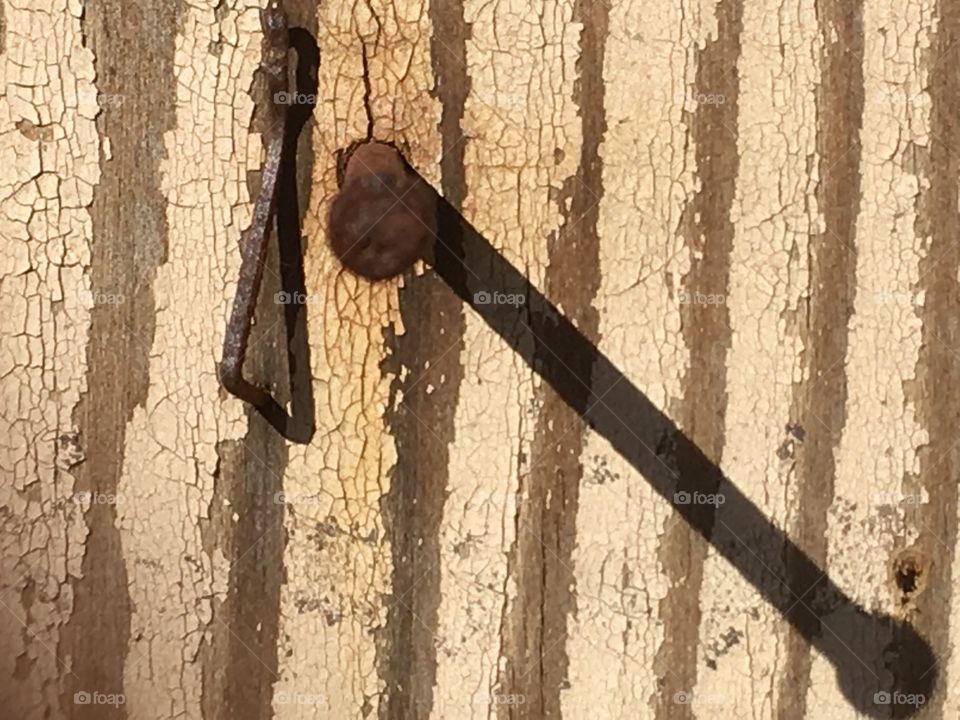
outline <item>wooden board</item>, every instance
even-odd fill
[[[308,409],[315,431],[308,444],[292,442],[217,384],[216,368],[264,150],[255,113],[260,40],[257,5],[226,0],[0,0],[0,546],[0,705],[19,718],[656,718],[957,717],[957,600],[954,590],[960,412],[959,5],[948,0],[751,0],[651,0],[286,2],[294,25],[307,29],[319,49],[317,108],[300,137],[294,216],[299,216],[305,293],[290,297],[273,241],[247,372]],[[459,272],[420,266],[401,281],[370,285],[341,271],[324,244],[327,208],[336,188],[336,153],[370,131],[395,144],[468,224]],[[289,381],[287,316],[292,300],[304,320],[291,346],[309,387]],[[523,277],[523,298],[492,296]]]

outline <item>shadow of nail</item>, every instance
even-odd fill
[[[931,698],[940,671],[931,646],[909,624],[883,614],[871,614],[858,605],[798,546],[779,528],[632,382],[454,208],[438,195],[437,239],[427,260],[447,285],[584,419],[591,430],[605,438],[696,531],[835,668],[840,689],[854,708],[867,717],[911,717]],[[704,511],[704,505],[674,503],[675,493],[723,493],[723,514]],[[520,304],[492,304],[480,291],[525,297]],[[681,460],[671,468],[655,451],[668,436],[673,457]],[[774,572],[790,557],[790,572]]]

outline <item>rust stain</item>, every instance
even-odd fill
[[[449,447],[454,439],[454,416],[464,372],[458,351],[448,348],[463,341],[465,326],[461,302],[434,272],[411,278],[400,294],[400,318],[407,331],[401,338],[388,333],[385,371],[395,375],[387,419],[395,439],[398,461],[392,471],[389,494],[383,498],[382,510],[393,555],[392,597],[386,597],[386,625],[379,639],[377,664],[383,684],[379,717],[400,720],[431,717],[437,670],[437,636],[440,593],[441,554],[440,529],[449,478]],[[437,95],[441,105],[441,193],[454,208],[460,208],[467,194],[462,121],[469,84],[465,48],[469,33],[462,2],[434,0],[428,8],[433,27],[431,58]],[[458,231],[455,219],[439,217],[438,234],[446,242],[455,244]],[[427,383],[415,383],[429,363],[432,377],[445,378],[431,393]]]
[[[890,565],[890,580],[897,602],[905,612],[916,611],[916,598],[921,595],[927,589],[931,563],[919,552],[909,549],[905,549],[896,553]]]

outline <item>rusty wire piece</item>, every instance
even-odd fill
[[[333,252],[347,269],[369,280],[383,280],[403,273],[432,246],[436,224],[436,194],[408,165],[395,147],[369,139],[355,145],[347,152],[340,190],[332,203],[328,226],[328,242]],[[260,291],[269,236],[278,204],[278,180],[283,160],[288,119],[288,58],[290,46],[290,32],[281,0],[272,0],[260,14],[263,33],[261,71],[265,77],[268,94],[268,128],[264,133],[267,149],[260,190],[254,205],[252,222],[241,238],[242,257],[236,293],[226,332],[219,372],[221,383],[228,392],[262,409],[272,402],[270,393],[244,379],[242,370],[247,351],[257,299]]]
[[[264,134],[267,145],[267,157],[263,168],[260,192],[255,201],[251,225],[241,238],[241,265],[231,316],[226,330],[222,358],[219,370],[221,382],[228,392],[256,406],[264,406],[271,398],[266,391],[252,384],[243,377],[242,370],[248,344],[256,302],[261,284],[268,241],[276,206],[276,190],[283,152],[287,116],[286,93],[288,82],[288,62],[289,40],[288,20],[279,0],[272,0],[260,14],[263,35],[261,69],[264,75],[269,96],[269,126]]]

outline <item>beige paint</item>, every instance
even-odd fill
[[[681,376],[689,355],[678,335],[677,292],[680,278],[689,270],[689,260],[677,231],[686,196],[695,190],[692,149],[680,120],[692,76],[692,49],[713,24],[708,10],[695,3],[637,2],[612,3],[604,72],[608,129],[601,152],[604,162],[604,196],[600,211],[601,269],[605,284],[597,303],[601,313],[601,350],[660,407],[669,407],[681,397]],[[666,529],[678,521],[672,510],[602,438],[590,433],[581,460],[584,470],[578,518],[578,546],[575,558],[579,609],[567,642],[571,658],[571,687],[563,693],[564,716],[637,717],[650,713],[650,698],[658,692],[654,657],[664,638],[661,624],[651,621],[667,587],[658,567],[657,546]],[[698,18],[703,27],[682,23],[683,16]],[[617,60],[631,56],[630,64]]]
[[[319,716],[351,717],[361,705],[376,714],[383,682],[377,677],[374,628],[383,625],[386,614],[380,599],[390,594],[391,553],[378,510],[380,497],[389,491],[387,472],[396,461],[396,452],[383,418],[388,403],[391,377],[380,373],[379,366],[385,355],[382,339],[383,328],[393,322],[404,333],[397,311],[397,283],[369,286],[342,272],[319,240],[325,231],[327,206],[337,186],[332,160],[337,150],[366,137],[367,117],[364,105],[363,55],[366,51],[373,80],[370,97],[378,138],[402,141],[427,127],[437,109],[424,91],[429,85],[429,27],[420,5],[324,3],[318,10],[321,102],[315,114],[313,186],[303,232],[314,239],[305,259],[310,303],[309,326],[318,430],[311,446],[293,451],[285,479],[288,507],[285,528],[288,535],[304,541],[288,543],[284,560],[290,582],[284,586],[281,613],[282,646],[279,691],[287,695],[274,698],[273,711],[278,719]],[[438,149],[428,141],[417,145],[411,161],[428,168]],[[320,526],[337,528],[320,552],[308,541]]]
[[[212,362],[219,350],[231,286],[223,283],[236,272],[234,228],[246,226],[250,220],[242,172],[259,166],[259,140],[245,131],[252,104],[244,91],[260,55],[253,33],[259,25],[255,13],[233,14],[218,23],[209,7],[197,7],[185,14],[175,57],[180,79],[177,85],[177,130],[165,136],[168,158],[162,169],[162,189],[168,200],[169,259],[159,270],[153,289],[157,301],[156,334],[150,356],[150,389],[145,406],[136,409],[128,427],[118,518],[133,607],[131,643],[123,671],[128,711],[135,718],[159,718],[200,713],[201,667],[196,660],[202,640],[213,629],[213,600],[223,597],[227,566],[221,552],[208,553],[203,550],[199,524],[209,516],[217,461],[216,442],[242,436],[242,409],[238,402],[216,403],[218,385]],[[225,42],[220,57],[206,51],[210,43],[220,38]]]
[[[93,120],[99,108],[91,55],[82,45],[79,3],[38,2],[4,6],[0,69],[4,90],[0,97],[0,162],[4,168],[0,185],[0,393],[0,561],[0,706],[17,709],[18,718],[61,717],[58,680],[71,674],[71,658],[57,658],[61,626],[70,617],[73,601],[72,581],[80,576],[80,561],[86,530],[81,515],[95,498],[75,494],[71,470],[82,458],[71,415],[85,386],[85,340],[92,302],[85,270],[89,261],[90,217],[86,209],[99,176],[98,157],[100,142]]]
[[[444,508],[443,551],[437,693],[432,717],[486,718],[496,713],[497,703],[512,692],[499,686],[498,671],[506,662],[501,635],[517,597],[515,577],[509,575],[505,559],[518,534],[531,531],[517,524],[517,515],[527,498],[516,482],[532,472],[530,446],[540,401],[535,391],[536,380],[501,338],[490,333],[483,321],[468,313],[461,364],[468,369],[456,408],[456,441],[451,450],[451,491]],[[462,128],[469,137],[486,138],[486,142],[467,141],[466,180],[468,192],[463,214],[513,265],[529,269],[531,279],[542,288],[547,235],[556,230],[561,220],[555,203],[546,201],[548,188],[557,188],[575,168],[577,123],[570,100],[577,27],[570,22],[570,4],[536,5],[521,1],[499,4],[465,2],[464,17],[475,28],[467,44],[467,63],[485,70],[472,76]],[[468,285],[473,293],[492,291],[468,272]],[[502,450],[491,456],[489,449],[495,437]],[[563,159],[547,162],[557,152]]]
[[[808,236],[818,228],[816,200],[810,193],[817,179],[807,174],[816,157],[814,95],[819,47],[813,2],[796,3],[789,12],[778,12],[778,2],[746,4],[744,11],[739,103],[741,120],[736,128],[727,128],[729,141],[737,142],[741,165],[731,217],[735,227],[728,306],[734,335],[727,360],[729,397],[723,464],[731,479],[780,527],[792,528],[798,495],[793,458],[781,458],[773,451],[791,442],[785,427],[790,416],[791,386],[802,379],[804,304],[809,289]],[[729,570],[728,562],[711,550],[706,566],[701,601],[704,612],[699,631],[698,681],[691,700],[696,718],[719,713],[733,717],[771,717],[778,707],[777,681],[786,668],[782,652],[786,624],[757,591]],[[742,555],[752,555],[736,519],[720,505],[715,536],[733,539]],[[783,46],[770,44],[769,37],[783,37]],[[775,565],[766,572],[783,573],[782,566]]]
[[[290,445],[284,468],[253,456],[265,477],[282,477],[285,539],[275,671],[248,646],[270,677],[274,717],[370,718],[386,714],[380,637],[391,596],[394,556],[380,506],[400,457],[387,420],[394,375],[382,369],[385,327],[412,341],[419,328],[402,326],[402,283],[369,286],[341,273],[321,242],[335,181],[333,153],[366,133],[362,48],[369,58],[375,135],[403,144],[413,165],[440,187],[441,112],[431,65],[432,18],[429,1],[321,3],[317,16],[322,101],[315,115],[311,193],[303,225],[317,432],[309,446]],[[224,442],[254,450],[244,405],[220,392],[214,372],[238,263],[236,238],[251,216],[247,176],[263,162],[260,137],[250,131],[250,80],[259,58],[259,26],[254,5],[210,0],[183,6],[175,42],[176,128],[165,135],[161,181],[168,225],[167,256],[150,287],[156,304],[146,400],[127,420],[116,516],[132,613],[122,677],[127,718],[202,717],[213,638],[239,637],[219,612],[230,593],[230,544],[239,514],[210,542],[210,517],[232,515],[217,487]],[[81,711],[62,696],[72,659],[57,656],[61,626],[69,620],[88,529],[74,494],[71,465],[84,460],[71,415],[85,389],[92,193],[111,142],[97,133],[93,58],[80,36],[80,4],[34,1],[29,6],[3,1],[0,114],[0,451],[0,700],[27,718],[71,716]],[[922,533],[904,506],[927,501],[913,479],[927,434],[910,397],[921,348],[921,297],[913,298],[926,246],[916,230],[917,196],[930,180],[912,164],[908,149],[929,144],[929,76],[946,68],[921,62],[937,24],[933,2],[867,0],[864,11],[865,93],[855,301],[845,368],[848,398],[827,531],[829,574],[847,593],[871,609],[902,615],[890,578],[890,559]],[[796,384],[809,383],[803,310],[811,292],[808,238],[821,230],[815,97],[822,44],[813,1],[745,3],[739,65],[739,121],[728,133],[738,152],[729,295],[731,333],[722,464],[734,483],[779,526],[791,531],[799,521],[798,461],[779,457]],[[697,102],[683,96],[695,81],[697,50],[718,36],[714,2],[610,2],[604,69],[603,195],[600,206],[600,348],[659,408],[678,419],[691,358],[683,337],[678,293],[696,258],[679,231],[683,210],[702,187],[687,117]],[[449,380],[430,367],[455,352],[463,368],[449,445],[448,484],[443,506],[437,627],[413,623],[437,648],[432,718],[510,717],[516,709],[490,703],[507,659],[503,634],[519,595],[506,558],[526,529],[516,521],[526,497],[517,491],[539,462],[531,453],[543,382],[468,308],[464,336],[400,375],[407,388],[439,392]],[[584,137],[575,96],[581,26],[574,3],[464,2],[470,87],[461,126],[466,135],[464,216],[541,289],[549,270],[547,238],[564,224],[552,192],[575,174]],[[654,718],[663,673],[656,658],[669,643],[660,606],[672,588],[661,561],[682,519],[601,436],[585,434],[574,554],[576,608],[560,647],[569,659],[568,683],[558,691],[564,718]],[[670,717],[777,718],[788,624],[711,548],[704,562],[691,702]],[[833,666],[814,653],[806,718],[857,716],[838,689]],[[715,536],[737,531],[720,509]],[[948,657],[946,688],[957,681],[956,659]],[[952,563],[953,551],[942,542],[937,562]],[[942,717],[960,712],[952,695]]]
[[[922,186],[928,183],[911,158],[914,145],[928,145],[930,96],[921,89],[927,85],[927,71],[916,67],[911,60],[927,51],[931,42],[921,28],[936,28],[933,3],[913,1],[894,10],[903,19],[893,28],[889,21],[894,6],[879,2],[865,12],[865,95],[862,210],[858,223],[857,294],[847,369],[849,392],[846,428],[837,455],[836,497],[829,520],[830,566],[844,590],[865,606],[903,617],[889,567],[898,550],[913,544],[922,529],[905,518],[911,508],[930,500],[911,479],[920,472],[917,449],[929,441],[910,394],[921,345],[921,323],[918,311],[925,299],[916,289],[920,279],[919,262],[924,253],[915,232],[917,217],[915,202]],[[810,712],[828,712],[837,717],[856,717],[840,697],[811,691]],[[813,678],[833,684],[834,669],[816,657]]]

